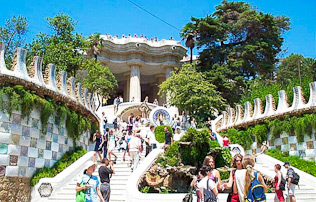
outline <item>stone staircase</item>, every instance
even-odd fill
[[[316,183],[315,182],[316,178],[295,168],[294,167],[295,172],[297,172],[300,176],[299,188],[298,185],[295,190],[295,194],[297,202],[315,202],[316,200],[316,191],[315,187]],[[259,171],[270,177],[274,178],[275,174],[274,167],[274,165],[278,163],[282,166],[281,171],[284,177],[285,177],[286,173],[286,169],[283,166],[283,162],[277,160],[267,155],[259,155],[256,160],[256,163],[254,168]],[[287,191],[283,191],[285,198],[287,194]]]
[[[131,169],[129,166],[129,158],[127,154],[125,156],[125,162],[122,161],[122,159],[123,153],[116,150],[114,152],[117,156],[117,162],[114,166],[115,174],[113,174],[110,181],[111,187],[111,192],[110,201],[117,202],[125,202],[125,190],[128,179],[132,172],[131,173]],[[77,182],[77,176],[76,176],[58,192],[49,197],[48,201],[54,202],[69,201],[75,202],[75,197],[76,193],[75,189]],[[145,149],[141,154],[141,159],[140,163],[142,163],[142,161],[145,157]],[[95,171],[93,175],[98,176],[98,170],[100,166],[100,163],[98,163],[98,166]]]

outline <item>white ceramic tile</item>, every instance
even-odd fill
[[[35,128],[30,128],[30,137],[39,138],[40,136],[40,130]]]
[[[59,144],[54,142],[52,142],[51,146],[51,150],[57,152],[58,152],[59,148]]]
[[[20,138],[19,145],[24,146],[25,146],[29,147],[30,145],[30,139],[32,138],[25,136],[20,136]]]
[[[35,167],[38,168],[43,168],[45,163],[45,160],[42,158],[37,158],[35,161]]]
[[[28,150],[28,156],[30,157],[37,158],[38,156],[38,149],[36,148],[29,147]]]
[[[6,169],[6,174],[4,174],[8,177],[17,177],[19,174],[19,167],[17,166],[7,166]]]
[[[46,149],[46,140],[41,138],[40,138],[38,139],[37,140],[37,148],[40,149]]]
[[[28,157],[23,156],[19,156],[18,161],[18,166],[22,166],[27,167],[28,165]]]
[[[52,151],[48,150],[44,150],[44,159],[48,159],[51,160],[52,158]]]
[[[13,155],[20,155],[21,150],[21,146],[17,145],[10,145],[12,144],[8,145],[8,154]]]
[[[3,165],[8,166],[9,165],[9,161],[10,157],[9,155],[1,154],[0,155],[0,165]]]

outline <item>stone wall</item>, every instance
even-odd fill
[[[30,200],[30,191],[31,193],[30,184],[30,178],[18,177],[0,177],[0,202],[29,202]]]
[[[52,167],[57,160],[61,158],[63,154],[73,148],[73,140],[67,137],[67,132],[65,128],[65,123],[59,125],[54,116],[50,116],[47,126],[47,130],[46,134],[41,133],[40,109],[34,109],[31,114],[28,121],[26,119],[22,119],[20,112],[14,111],[10,118],[7,113],[0,111],[0,176],[4,183],[0,186],[0,195],[4,193],[4,187],[10,186],[20,180],[28,183],[25,189],[24,196],[30,196],[29,187],[29,181],[36,170],[45,167]],[[89,142],[89,135],[87,131],[76,144],[86,149],[87,149]],[[20,191],[18,192],[12,192],[13,196],[10,198],[18,197]],[[9,201],[24,201],[22,200],[10,200]],[[2,199],[2,197],[0,197],[0,202]]]

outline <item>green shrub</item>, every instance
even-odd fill
[[[191,145],[183,145],[179,148],[180,156],[181,154],[181,159],[184,164],[193,165],[200,167],[202,164],[205,157],[208,153],[210,148],[210,144],[209,133],[207,129],[202,129],[204,130],[198,131],[193,128],[189,128],[183,136],[180,141],[185,142],[191,142]]]
[[[230,172],[227,170],[219,170],[220,176],[221,176],[221,180],[229,179],[230,175]]]
[[[299,169],[316,177],[316,166],[314,161],[309,161],[298,158],[300,157],[294,156],[288,156],[284,154],[279,150],[275,149],[270,149],[265,153],[268,155],[281,161],[286,162],[286,161],[290,162],[290,165]]]
[[[239,130],[232,128],[233,129],[229,129],[226,134],[229,139],[230,139],[231,143],[235,144],[239,144],[246,150],[250,149],[252,142],[253,142],[251,136],[251,130],[245,130],[247,131]]]
[[[167,127],[170,133],[173,134],[172,128],[169,126],[158,126],[155,128],[155,132],[154,130],[156,140],[160,143],[164,143],[165,139],[165,135],[164,128]]]
[[[50,178],[55,176],[73,163],[85,154],[87,153],[87,151],[81,147],[77,147],[79,148],[75,148],[75,150],[66,152],[61,158],[61,159],[56,162],[51,168],[47,168],[45,167],[40,169],[36,171],[31,180],[31,186],[35,186],[39,181],[42,178],[48,177]]]
[[[261,124],[259,125],[255,125],[254,128],[253,126],[251,131],[252,133],[256,138],[257,142],[260,144],[264,141],[268,140],[267,139],[268,134],[267,127],[265,124]]]

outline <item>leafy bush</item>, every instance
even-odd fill
[[[220,176],[221,176],[221,180],[229,179],[230,175],[230,172],[227,170],[219,170]]]
[[[39,181],[42,178],[48,177],[50,178],[55,176],[61,172],[66,168],[76,161],[85,154],[87,153],[87,151],[81,147],[78,147],[73,150],[74,151],[69,151],[64,154],[61,158],[61,159],[56,162],[51,168],[42,168],[36,171],[31,180],[31,186],[35,186]]]
[[[165,135],[164,128],[167,127],[169,131],[169,132],[173,134],[172,128],[169,126],[158,126],[155,128],[155,132],[154,130],[156,140],[160,143],[164,143],[165,139]]]
[[[286,161],[290,162],[290,165],[299,169],[316,177],[316,166],[314,161],[309,161],[298,158],[300,157],[294,156],[288,156],[284,154],[279,150],[275,149],[270,149],[265,153],[268,155],[281,161],[286,162]]]
[[[208,153],[210,148],[210,144],[209,133],[207,129],[203,129],[202,131],[197,131],[197,130],[193,128],[189,128],[183,136],[180,141],[185,142],[191,142],[191,145],[181,145],[180,149],[179,150],[181,157],[181,159],[184,164],[193,165],[200,167],[202,164],[205,157]]]
[[[240,144],[243,148],[247,150],[251,148],[250,147],[253,141],[251,137],[251,130],[245,130],[247,131],[239,130],[232,128],[233,129],[229,129],[226,134],[229,139],[230,139],[231,143],[236,144]]]

